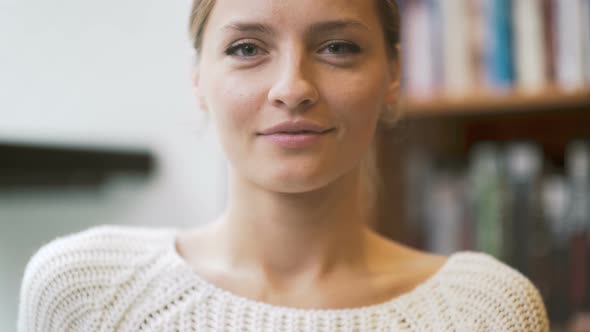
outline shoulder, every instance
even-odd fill
[[[126,226],[103,225],[57,238],[41,247],[30,259],[25,270],[20,290],[18,331],[47,331],[62,330],[66,326],[72,326],[83,321],[94,321],[100,319],[101,308],[106,300],[106,290],[113,287],[115,283],[120,282],[123,275],[132,275],[134,271],[151,262],[171,243],[172,229],[143,228]]]
[[[545,307],[540,294],[537,289],[528,278],[516,270],[492,256],[481,252],[464,251],[453,254],[439,275],[438,280],[448,293],[450,302],[463,313],[462,317],[469,317],[473,319],[472,324],[478,324],[478,329],[489,330],[528,331],[549,331],[549,324]]]
[[[24,276],[31,278],[35,275],[47,276],[53,273],[58,273],[62,270],[68,270],[117,262],[128,262],[128,259],[151,254],[169,245],[173,230],[164,228],[148,228],[128,226],[102,225],[76,233],[69,234],[55,239],[44,245],[32,256],[27,265]]]

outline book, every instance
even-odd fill
[[[556,31],[555,24],[553,0],[543,0],[543,34],[545,50],[545,66],[544,71],[548,81],[551,82],[555,82],[556,78],[556,63],[555,65],[556,57],[556,38],[555,33]]]
[[[471,57],[472,50],[470,32],[472,28],[472,21],[469,15],[468,5],[470,0],[445,0],[439,2],[443,35],[443,71],[445,91],[449,96],[464,96],[470,92],[474,85],[475,80]]]
[[[566,163],[567,171],[570,183],[571,193],[568,217],[568,221],[571,226],[570,243],[571,268],[570,293],[570,303],[573,308],[580,311],[586,305],[590,305],[589,290],[590,267],[588,263],[590,260],[589,251],[590,245],[589,241],[590,229],[590,143],[582,141],[576,141],[569,144],[566,153]]]
[[[502,171],[500,153],[497,146],[493,143],[489,142],[483,142],[475,146],[470,153],[470,203],[472,207],[475,236],[475,246],[476,250],[483,251],[500,259],[504,259],[504,236],[503,224],[504,218],[503,213],[504,209],[503,202],[503,181],[504,175]]]
[[[404,2],[403,26],[402,31],[402,42],[406,49],[405,64],[405,70],[407,71],[406,88],[410,94],[419,97],[427,97],[433,94],[434,87],[434,73],[433,50],[431,13],[429,4],[430,0],[415,0]]]
[[[511,88],[514,80],[513,66],[512,13],[511,2],[508,0],[483,0],[483,9],[484,13],[483,20],[485,42],[482,44],[484,57],[484,82],[485,86],[493,91],[506,91]]]
[[[556,79],[560,88],[567,91],[577,90],[583,87],[584,83],[584,70],[582,34],[582,0],[553,0],[554,20],[554,25],[556,41],[555,45],[556,67]]]
[[[590,86],[590,0],[581,0],[581,35],[583,47],[584,73],[585,86]]]
[[[514,30],[514,49],[516,80],[518,88],[526,92],[537,92],[547,85],[545,51],[544,24],[543,5],[541,1],[535,0],[520,0],[514,2],[513,14]]]
[[[505,159],[507,176],[507,193],[508,223],[505,234],[507,241],[511,244],[508,248],[509,252],[508,256],[510,264],[522,273],[529,276],[533,270],[534,261],[532,257],[535,253],[538,238],[537,233],[539,227],[537,215],[540,211],[540,188],[538,188],[538,182],[542,166],[542,153],[536,144],[529,142],[512,142],[507,146]]]

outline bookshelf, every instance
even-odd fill
[[[590,331],[588,324],[573,329],[576,314],[590,312],[590,226],[590,152],[590,0],[488,1],[403,0],[398,2],[401,8],[402,55],[404,96],[400,102],[404,118],[395,128],[382,131],[378,137],[378,162],[382,181],[378,203],[376,228],[387,236],[415,247],[447,253],[460,250],[476,250],[490,253],[527,275],[540,290],[548,308],[552,331]],[[562,276],[560,282],[551,279],[557,275]]]
[[[590,89],[582,89],[566,92],[556,87],[546,88],[541,91],[533,93],[529,92],[517,91],[504,94],[494,94],[483,91],[471,93],[467,96],[460,96],[452,97],[441,95],[430,98],[402,97],[401,104],[405,117],[412,119],[435,117],[463,116],[476,115],[500,115],[507,112],[522,113],[556,112],[575,109],[587,109],[590,113]]]
[[[412,171],[408,161],[418,153],[428,156],[429,167],[451,169],[454,175],[460,174],[463,180],[468,179],[473,152],[482,143],[490,143],[502,150],[517,142],[525,142],[534,145],[540,151],[542,164],[539,176],[539,182],[552,175],[564,176],[567,172],[566,152],[571,142],[576,141],[590,142],[590,90],[580,90],[566,93],[554,87],[535,94],[515,92],[502,96],[482,92],[459,98],[436,96],[430,99],[403,98],[401,104],[404,109],[403,119],[393,128],[383,131],[378,138],[378,161],[383,185],[379,196],[376,229],[387,236],[403,243],[428,250],[428,233],[433,231],[416,221],[416,212],[412,211],[413,195]],[[541,290],[553,323],[552,330],[561,331],[574,331],[566,326],[589,309],[566,308],[560,311],[561,304],[552,298],[556,295],[546,290],[546,281],[529,276]],[[473,243],[461,243],[461,249],[478,250]],[[462,202],[462,208],[470,203]],[[544,272],[536,275],[552,275]],[[564,294],[569,290],[560,290]]]

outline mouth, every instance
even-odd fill
[[[264,134],[259,134],[259,137],[265,141],[270,143],[278,147],[286,149],[303,149],[310,148],[314,146],[317,146],[326,139],[330,133],[336,130],[336,128],[332,128],[320,131],[310,130],[280,131]]]
[[[320,124],[313,121],[302,119],[294,120],[286,121],[265,129],[256,134],[265,136],[274,135],[318,135],[322,134],[327,133],[335,129],[335,127],[329,127],[325,125]]]
[[[282,131],[265,134],[258,133],[260,134],[257,135],[269,136],[270,135],[318,135],[325,134],[331,132],[335,130],[335,128],[331,128],[321,131],[308,130],[290,131]]]

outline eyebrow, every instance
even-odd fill
[[[274,35],[276,31],[269,26],[265,24],[258,23],[238,22],[233,22],[226,25],[222,28],[223,31],[227,31],[250,32],[266,34],[270,35]]]
[[[338,20],[316,23],[310,26],[306,31],[306,33],[315,34],[324,33],[351,28],[354,29],[359,29],[369,31],[369,28],[365,25],[358,21],[350,19],[341,19],[343,20]],[[276,35],[276,31],[271,26],[261,23],[239,22],[233,22],[226,25],[221,29],[224,31],[229,31],[248,32],[265,34],[270,35]]]
[[[324,22],[316,23],[309,27],[306,32],[313,33],[323,33],[352,28],[353,29],[359,29],[368,31],[370,30],[367,26],[360,22],[356,20],[348,19],[343,19],[341,20],[337,20]]]

